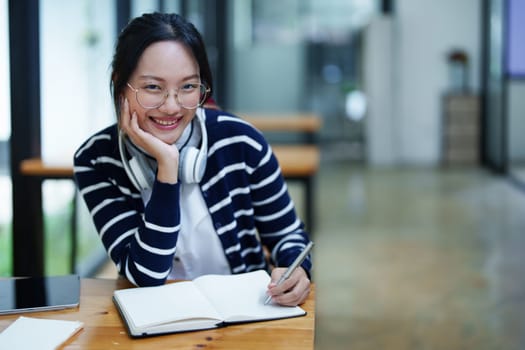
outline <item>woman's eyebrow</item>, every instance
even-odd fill
[[[199,74],[194,74],[192,75],[191,75],[183,79],[183,81],[185,81],[195,79],[200,79],[200,78]]]
[[[152,75],[142,75],[138,77],[141,80],[153,80],[165,82],[166,80],[160,77]],[[190,75],[181,79],[181,81],[186,81],[194,79],[198,79],[200,78],[199,74],[193,74],[191,75]]]
[[[152,80],[163,81],[165,80],[161,78],[156,76],[150,75],[142,75],[138,77],[139,79],[144,80]]]

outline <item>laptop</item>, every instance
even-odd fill
[[[0,315],[7,314],[30,312],[64,309],[78,307],[80,300],[80,279],[78,275],[64,275],[62,276],[30,277],[0,279]]]

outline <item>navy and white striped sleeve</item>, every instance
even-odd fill
[[[144,209],[141,196],[132,186],[116,153],[111,150],[115,149],[115,135],[107,130],[94,136],[84,143],[75,153],[74,162],[75,178],[79,192],[86,204],[101,240],[109,256],[114,262],[120,274],[138,286],[158,285],[164,283],[171,269],[180,225],[179,194],[179,185],[174,185],[155,182],[149,202]]]

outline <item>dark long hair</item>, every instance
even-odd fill
[[[147,47],[156,42],[172,40],[182,43],[190,49],[198,63],[201,82],[205,84],[210,90],[207,96],[211,96],[213,89],[213,85],[212,76],[203,39],[195,27],[178,14],[169,14],[168,13],[149,13],[135,18],[123,29],[119,35],[115,51],[112,62],[112,67],[110,87],[116,112],[118,118],[120,114],[120,97],[130,77],[135,69],[142,54]]]

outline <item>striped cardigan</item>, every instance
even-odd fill
[[[214,110],[206,110],[206,126],[208,137],[208,157],[204,177],[199,185],[232,273],[239,273],[269,268],[261,245],[265,245],[270,253],[271,264],[288,267],[309,241],[303,224],[298,218],[276,159],[270,147],[260,132],[244,121],[232,115]],[[119,273],[137,286],[163,285],[171,269],[180,227],[179,184],[168,184],[155,181],[149,202],[145,207],[141,195],[128,178],[121,161],[118,148],[118,130],[115,124],[91,136],[81,145],[74,155],[74,170],[77,187],[89,210],[101,240],[109,256],[116,265]],[[302,266],[310,276],[311,261],[308,257]]]

